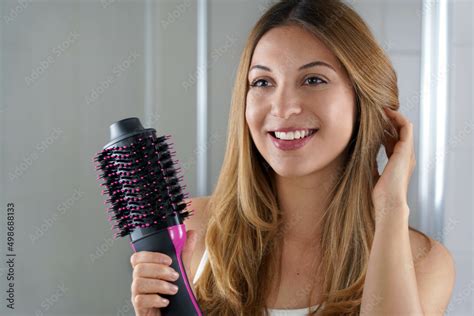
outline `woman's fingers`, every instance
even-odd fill
[[[404,116],[398,111],[391,110],[390,108],[386,107],[385,107],[387,115],[391,120],[393,122],[399,133],[400,142],[401,141],[406,141],[410,138],[413,127],[411,122]]]
[[[409,160],[409,165],[410,173],[412,172],[416,164],[413,134],[413,124],[401,113],[397,111],[392,110],[386,106],[384,109],[394,126],[398,131],[399,139],[393,139],[395,138],[388,139],[384,142],[384,146],[386,149],[387,156],[390,157],[393,153],[395,151],[402,153],[404,153]]]
[[[156,252],[143,251],[139,251],[132,254],[130,260],[133,269],[139,263],[153,263],[170,265],[172,262],[172,258],[162,253]]]
[[[141,294],[135,296],[135,302],[134,302],[137,307],[142,309],[147,308],[145,309],[152,308],[161,308],[167,306],[169,303],[169,301],[156,294],[151,294],[147,295]]]
[[[155,293],[173,295],[178,292],[178,287],[175,285],[163,280],[152,279],[142,278],[135,278],[132,283],[132,293],[136,295],[141,294],[157,294]]]
[[[131,299],[137,316],[148,315],[161,315],[159,309],[168,305],[169,301],[164,301],[160,294],[175,295],[178,291],[178,287],[170,282],[177,280],[179,276],[170,265],[172,261],[170,257],[164,253],[140,251],[132,254],[130,261],[133,268],[133,280],[131,286]]]
[[[147,278],[164,279],[170,281],[176,281],[179,276],[178,272],[173,269],[173,268],[166,265],[161,264],[147,263],[140,263],[135,266],[133,273],[133,278]]]

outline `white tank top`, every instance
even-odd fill
[[[267,309],[269,313],[270,316],[303,316],[307,315],[310,311],[314,311],[320,305],[316,304],[318,305],[314,305],[310,308],[292,309]],[[197,269],[193,280],[193,284],[196,283],[203,271],[205,264],[208,259],[208,255],[207,248],[206,248]]]

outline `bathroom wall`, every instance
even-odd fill
[[[204,191],[211,194],[220,171],[224,155],[230,100],[240,55],[248,33],[261,14],[274,0],[208,0],[208,123],[206,143],[196,141],[196,110],[197,82],[202,70],[197,67],[197,1],[149,0],[39,0],[35,1],[1,0],[0,8],[0,204],[5,211],[7,203],[14,203],[15,221],[15,310],[8,309],[3,298],[0,307],[1,315],[134,315],[130,299],[131,269],[129,261],[131,250],[126,239],[113,240],[91,158],[108,140],[108,126],[117,120],[133,116],[139,117],[146,126],[155,128],[159,134],[172,134],[190,196],[196,196],[198,152],[206,152],[208,159],[208,187]],[[455,290],[448,315],[471,315],[473,310],[472,237],[473,121],[472,107],[473,5],[470,0],[452,0],[449,7],[449,49],[451,70],[449,75],[448,142],[445,188],[444,227],[439,234],[456,259],[457,276]],[[421,16],[424,9],[422,0],[346,0],[361,14],[392,61],[398,76],[401,110],[417,126],[420,121]],[[420,227],[418,165],[410,183],[409,198],[411,208],[410,225]],[[6,215],[0,217],[0,257],[6,259]],[[0,264],[1,291],[5,294],[7,269],[4,263]],[[415,129],[415,142],[417,153],[420,148],[419,130]],[[386,160],[382,151],[379,160],[382,169]]]

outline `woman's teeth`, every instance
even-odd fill
[[[314,130],[300,130],[302,131],[283,132],[274,132],[276,138],[284,140],[291,140],[303,138],[308,136],[314,133],[316,131]]]

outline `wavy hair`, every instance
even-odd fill
[[[247,76],[254,50],[260,38],[272,28],[296,24],[315,35],[333,52],[347,72],[356,96],[356,120],[351,139],[346,149],[345,163],[330,182],[328,189],[329,202],[321,221],[322,234],[320,240],[314,240],[322,249],[318,270],[323,278],[322,286],[323,302],[315,312],[322,315],[359,315],[364,282],[375,226],[374,208],[371,195],[374,184],[373,171],[376,167],[376,158],[386,131],[397,137],[397,132],[383,112],[383,107],[399,110],[397,76],[390,61],[364,21],[350,6],[339,0],[286,0],[272,5],[261,17],[251,31],[241,56],[232,96],[225,155],[217,183],[208,204],[211,215],[205,237],[209,260],[196,284],[196,295],[205,315],[266,315],[265,303],[272,285],[280,277],[279,262],[282,240],[286,225],[292,224],[282,222],[282,213],[278,206],[273,171],[261,156],[252,140],[245,118],[246,97],[248,90]],[[312,288],[299,294],[311,294]]]

